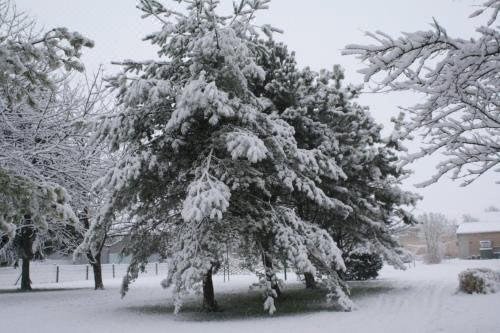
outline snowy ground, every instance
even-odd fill
[[[125,299],[120,299],[118,289],[119,279],[104,281],[108,288],[102,292],[89,289],[89,282],[74,282],[56,285],[40,285],[41,290],[31,293],[21,293],[14,290],[0,290],[0,326],[2,332],[121,332],[202,332],[206,333],[243,332],[421,332],[500,332],[500,294],[484,295],[472,295],[456,294],[457,276],[461,270],[471,267],[487,267],[500,270],[500,260],[480,261],[468,261],[452,260],[439,265],[428,265],[420,264],[405,271],[396,271],[389,267],[383,269],[380,279],[352,284],[353,298],[359,308],[349,313],[327,311],[320,291],[307,295],[301,287],[288,279],[289,286],[285,291],[286,298],[278,307],[279,314],[271,318],[262,313],[259,292],[247,290],[254,278],[250,276],[233,277],[229,283],[224,283],[221,276],[217,276],[215,282],[217,297],[225,311],[209,315],[199,312],[197,298],[188,301],[184,312],[177,316],[171,314],[172,308],[168,292],[161,289],[158,277],[144,277],[134,284]]]

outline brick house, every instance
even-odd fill
[[[459,251],[459,257],[464,259],[477,258],[500,258],[500,221],[494,222],[472,222],[460,224],[456,232]]]

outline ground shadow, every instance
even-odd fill
[[[213,313],[207,313],[200,307],[201,297],[190,297],[185,300],[181,312],[177,315],[173,315],[174,307],[171,301],[167,300],[161,303],[139,306],[130,306],[124,310],[148,315],[160,315],[173,320],[190,321],[212,321],[239,320],[261,318],[261,319],[272,318],[263,309],[263,300],[262,291],[258,290],[243,291],[231,293],[220,293],[216,295],[217,300],[220,305],[220,311]],[[327,290],[319,289],[309,290],[298,284],[287,287],[282,296],[276,303],[277,312],[272,317],[279,317],[320,312],[330,312],[340,310],[327,303],[326,298]],[[385,293],[393,289],[388,283],[378,283],[378,281],[367,281],[353,284],[351,288],[351,295],[354,302],[359,299],[381,293]]]
[[[29,291],[25,291],[18,289],[20,288],[12,289],[0,289],[0,294],[25,294],[43,292],[50,292],[67,291],[76,290],[89,289],[91,288],[79,287],[76,287],[72,288],[33,288],[33,289]]]
[[[213,313],[207,313],[200,307],[200,298],[190,298],[185,301],[183,305],[182,310],[174,319],[179,320],[201,321],[234,320],[251,318],[268,317],[263,308],[263,298],[261,290],[252,291],[227,294],[223,292],[216,297],[220,305],[220,311]],[[332,310],[325,300],[326,291],[319,289],[311,291],[307,291],[303,289],[287,289],[280,300],[276,302],[277,311],[275,316],[284,316],[302,313]],[[142,306],[133,306],[126,309],[134,312],[138,312],[142,314],[163,315],[172,315],[174,310],[173,304],[168,301],[164,303]]]
[[[359,299],[373,295],[385,293],[394,291],[396,288],[391,283],[387,281],[375,280],[369,280],[367,281],[352,281],[348,283],[350,288],[351,294],[351,298],[355,301]]]

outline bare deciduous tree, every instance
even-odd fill
[[[493,213],[500,212],[500,210],[497,206],[492,205],[488,206],[485,210],[485,212],[489,213]]]
[[[500,9],[500,0],[488,0],[470,17],[476,17],[488,11],[492,13],[486,24],[476,28],[477,38],[463,39],[449,36],[444,28],[435,19],[432,25],[433,30],[404,33],[398,39],[379,31],[367,34],[377,42],[375,45],[348,45],[343,53],[356,56],[368,65],[359,72],[364,73],[366,82],[380,80],[377,84],[375,90],[380,91],[411,91],[424,94],[427,98],[425,102],[406,109],[407,119],[402,115],[396,121],[399,125],[397,136],[409,139],[416,134],[421,135],[425,146],[418,152],[407,157],[409,162],[440,151],[447,158],[437,165],[438,172],[427,181],[419,185],[426,186],[437,181],[444,175],[450,173],[452,178],[462,180],[462,186],[467,185],[489,170],[500,171],[500,34],[497,23],[497,15]]]
[[[425,260],[428,263],[434,264],[435,263],[440,263],[443,257],[444,250],[443,237],[446,233],[447,225],[449,224],[447,218],[443,214],[437,213],[427,213],[429,214],[424,214],[419,217],[419,221],[421,224],[421,234],[425,241],[427,249]]]
[[[83,47],[93,47],[93,42],[76,32],[70,32],[64,28],[57,28],[38,34],[35,22],[24,14],[17,11],[12,1],[0,0],[0,256],[9,261],[22,259],[22,273],[21,289],[30,291],[29,264],[49,240],[52,248],[59,247],[66,248],[74,239],[77,222],[74,203],[85,194],[88,183],[87,174],[82,173],[81,162],[87,159],[87,154],[79,148],[84,146],[86,133],[82,129],[82,121],[94,99],[92,91],[86,99],[79,91],[70,88],[67,83],[71,73],[84,70],[79,58]]]
[[[475,222],[479,222],[479,219],[469,214],[463,214],[462,217],[462,221],[465,223]]]

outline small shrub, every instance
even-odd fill
[[[490,269],[484,268],[477,268],[473,269],[469,269],[462,271],[459,275],[459,291],[461,291],[469,294],[478,293],[486,294],[489,293],[494,293],[500,289],[500,273],[494,271]]]
[[[356,253],[350,255],[347,259],[345,257],[346,271],[340,274],[346,280],[364,280],[373,279],[377,277],[379,272],[383,265],[383,262],[380,255],[372,253]]]

